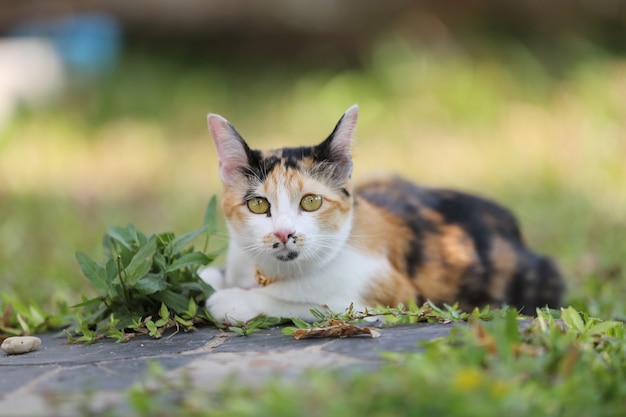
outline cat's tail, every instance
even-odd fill
[[[565,285],[563,277],[555,263],[550,258],[530,253],[529,253],[524,266],[520,270],[509,287],[508,296],[508,303],[518,308],[523,314],[534,315],[537,308],[549,307],[555,309],[561,307],[563,293],[565,289]]]

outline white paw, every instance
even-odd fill
[[[245,322],[257,316],[263,312],[259,309],[254,307],[257,304],[254,299],[255,294],[249,291],[239,288],[230,288],[217,291],[207,300],[206,307],[213,318],[220,322]]]
[[[202,268],[197,271],[199,277],[205,282],[210,285],[215,291],[223,289],[226,285],[225,280],[225,275],[224,270],[220,268],[210,267],[205,267],[207,268]]]

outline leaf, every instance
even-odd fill
[[[127,227],[123,227],[109,226],[107,230],[107,234],[112,238],[120,243],[128,249],[132,251],[137,240],[136,229],[131,223]]]
[[[246,327],[250,330],[255,329],[266,329],[270,327],[279,323],[281,319],[274,317],[262,315],[259,315],[246,323]]]
[[[151,274],[149,273],[135,283],[134,288],[136,290],[140,293],[144,295],[149,295],[154,293],[160,291],[164,290],[168,288],[168,284],[165,280],[165,276],[161,273],[157,274]]]
[[[142,246],[146,244],[148,240],[148,237],[140,231],[134,230],[136,234],[136,241],[138,242],[139,246]]]
[[[152,235],[146,242],[145,244],[141,246],[137,252],[133,257],[129,265],[125,269],[126,276],[125,279],[126,285],[133,286],[151,270],[153,262],[153,257],[156,251],[156,236]]]
[[[98,291],[106,292],[109,287],[106,277],[105,271],[103,267],[99,265],[88,256],[81,252],[77,252],[75,256],[81,268],[83,273],[90,281]]]
[[[197,312],[197,308],[198,306],[194,300],[189,298],[187,310],[184,313],[184,317],[187,318],[191,318],[195,316]]]
[[[162,319],[158,319],[155,323],[155,324],[158,328],[162,328],[163,327],[167,324],[169,320]]]
[[[167,262],[165,257],[162,252],[159,252],[158,249],[153,258],[154,263],[160,271],[164,271],[167,267]]]
[[[202,234],[206,232],[206,225],[196,230],[185,234],[178,237],[174,239],[169,243],[165,249],[166,256],[173,256],[180,252],[195,239]]]
[[[83,297],[83,301],[80,303],[72,306],[72,308],[79,308],[89,306],[93,306],[97,305],[102,301],[102,297],[95,297],[97,298],[88,299],[84,299]]]
[[[163,303],[164,303],[176,313],[179,314],[183,314],[186,309],[188,305],[188,298],[180,294],[173,292],[169,290],[153,293],[153,298]]]
[[[206,299],[216,291],[210,286],[210,285],[203,281],[198,278],[198,281],[192,282],[183,282],[176,287],[181,290],[188,290],[194,292],[199,292],[201,296],[200,299]]]
[[[602,335],[607,334],[611,330],[617,327],[622,326],[622,322],[612,321],[606,321],[595,324],[585,331],[589,335]]]
[[[576,330],[580,333],[585,333],[585,326],[582,318],[578,312],[571,306],[565,309],[562,309],[562,318],[570,329]]]
[[[246,330],[243,329],[239,327],[231,326],[232,327],[228,327],[228,329],[235,333],[236,333],[242,336],[246,336]]]
[[[505,311],[505,337],[509,344],[516,344],[520,342],[519,324],[517,319],[518,317],[517,311],[513,309],[509,309]]]
[[[293,336],[298,329],[299,328],[291,327],[286,327],[281,330],[282,334],[289,336]]]
[[[317,319],[320,320],[324,320],[326,319],[326,315],[318,310],[316,309],[310,309],[311,314]]]
[[[310,327],[312,326],[308,323],[302,320],[295,317],[294,317],[290,319],[294,324],[297,328],[304,329],[312,328]]]
[[[454,319],[459,319],[459,313],[457,309],[456,308],[445,303],[444,302],[444,306],[450,316]]]
[[[210,260],[212,261],[227,250],[227,246],[223,246],[210,252],[205,252],[205,253]]]
[[[169,320],[169,315],[170,317],[169,310],[165,304],[163,302],[160,307],[160,311],[159,313],[161,318],[165,320]]]
[[[158,247],[160,250],[165,250],[165,249],[172,241],[175,237],[174,233],[168,232],[164,232],[166,233],[160,233],[157,235],[157,239]]]
[[[24,333],[28,334],[31,333],[30,326],[29,327],[27,320],[22,316],[23,315],[18,313],[16,316],[17,319],[20,326],[20,327]]]
[[[187,328],[189,328],[193,327],[193,322],[190,320],[183,319],[183,318],[177,315],[175,315],[174,318],[175,321],[181,325]]]
[[[376,330],[365,327],[364,328],[338,320],[331,320],[329,322],[329,326],[298,329],[293,333],[293,337],[298,340],[302,339],[322,337],[346,337],[364,335],[369,335],[373,338],[377,338],[380,337],[380,333]]]
[[[116,262],[114,258],[110,258],[106,263],[104,269],[105,267],[105,276],[108,287],[112,284],[118,272],[118,268]]]
[[[200,252],[193,252],[184,255],[172,263],[165,271],[167,273],[175,271],[190,266],[198,266],[209,264],[210,260],[206,255]]]
[[[149,335],[155,338],[160,338],[161,334],[156,324],[151,320],[146,320],[145,325],[149,332]]]
[[[213,195],[210,200],[205,211],[203,224],[204,224],[206,232],[209,234],[214,234],[217,230],[217,200],[215,195]]]
[[[494,338],[485,328],[480,322],[476,322],[471,324],[471,333],[477,346],[486,348],[490,353],[495,354],[497,351],[497,346],[496,342]]]
[[[34,305],[30,305],[29,308],[29,320],[33,325],[38,326],[39,326],[45,322],[46,318],[46,313],[44,312],[36,306]]]

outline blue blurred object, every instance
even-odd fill
[[[100,75],[113,69],[118,61],[122,39],[121,26],[115,18],[107,14],[101,13],[86,13],[51,19],[40,19],[27,21],[16,26],[8,35],[12,36],[45,38],[52,42],[68,70],[73,73],[84,73],[88,75]]]

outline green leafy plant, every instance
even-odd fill
[[[69,310],[66,304],[62,303],[58,305],[59,313],[55,315],[46,312],[41,306],[34,302],[25,303],[18,300],[3,293],[0,297],[0,340],[6,337],[12,336],[29,335],[39,333],[48,330],[60,328],[64,325]]]
[[[91,299],[85,299],[75,307],[79,308],[73,327],[66,333],[71,342],[91,343],[102,337],[109,337],[123,343],[138,334],[146,334],[159,339],[167,329],[174,328],[187,331],[193,329],[195,324],[212,320],[204,308],[200,307],[214,290],[199,278],[197,269],[211,262],[219,252],[207,253],[210,236],[216,232],[216,200],[214,196],[210,201],[206,210],[202,227],[196,230],[177,237],[172,233],[144,234],[131,225],[124,227],[109,227],[103,243],[106,255],[103,263],[98,263],[85,254],[78,251],[76,258],[84,274],[102,295]],[[196,251],[190,244],[202,235],[205,236],[204,251]]]
[[[228,327],[228,331],[229,330],[241,336],[247,336],[255,333],[263,329],[280,324],[281,320],[277,318],[260,315],[246,322],[238,322]]]

